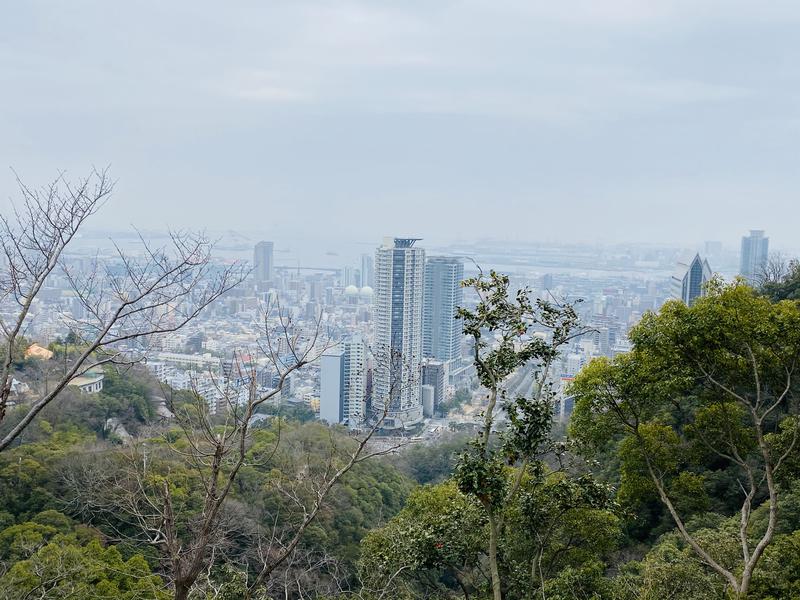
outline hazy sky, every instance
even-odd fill
[[[119,185],[114,199],[94,221],[95,226],[160,228],[167,225],[260,231],[266,239],[303,235],[369,240],[396,233],[438,240],[485,237],[540,240],[734,242],[749,228],[765,228],[776,246],[800,247],[800,2],[601,0],[572,1],[426,0],[197,2],[122,2],[71,0],[6,2],[0,20],[0,190],[4,209],[15,192],[10,166],[31,183],[45,181],[62,168],[77,176],[90,166],[110,164]]]

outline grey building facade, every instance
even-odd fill
[[[769,238],[765,236],[763,230],[751,230],[749,235],[743,237],[741,243],[740,266],[740,275],[746,279],[749,284],[753,285],[757,285],[764,269],[767,265],[769,249]]]
[[[461,258],[442,256],[431,256],[426,259],[425,272],[425,283],[423,309],[423,355],[447,363],[451,363],[460,359],[461,355],[463,335],[461,323],[456,317],[456,309],[463,304],[463,289],[460,282],[464,279],[464,266]]]
[[[254,270],[253,272],[255,284],[258,291],[265,291],[269,285],[273,281],[274,273],[274,257],[273,259],[274,245],[272,241],[262,241],[256,244],[254,251]]]

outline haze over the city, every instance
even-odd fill
[[[750,228],[767,229],[776,248],[793,245],[797,221],[786,216],[797,204],[800,110],[797,103],[800,5],[790,2],[499,2],[251,2],[221,5],[198,2],[115,4],[90,1],[9,3],[0,22],[0,181],[3,208],[16,191],[11,166],[27,183],[40,184],[62,169],[77,177],[91,165],[110,165],[119,183],[112,203],[91,222],[94,228],[200,227],[254,231],[276,241],[298,236],[375,242],[388,233],[411,234],[438,241],[484,237],[544,241],[653,241],[692,244],[716,238],[733,247]]]

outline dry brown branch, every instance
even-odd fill
[[[0,300],[15,307],[11,321],[0,320],[4,350],[0,381],[0,423],[6,415],[14,372],[13,364],[25,350],[19,346],[24,333],[33,318],[32,307],[51,276],[61,274],[81,307],[81,316],[62,314],[63,323],[80,343],[60,374],[28,405],[21,418],[0,441],[0,452],[10,446],[41,411],[76,377],[95,367],[107,364],[130,364],[140,361],[152,336],[178,330],[198,316],[201,311],[244,279],[245,271],[240,264],[218,268],[212,261],[213,243],[201,233],[171,232],[168,244],[158,248],[140,236],[142,256],[132,256],[118,247],[115,264],[102,264],[96,259],[86,273],[79,273],[66,262],[64,252],[89,217],[95,213],[111,195],[114,186],[106,170],[96,171],[73,184],[62,175],[40,190],[30,188],[18,180],[23,201],[13,209],[13,218],[0,215],[0,256],[6,264],[0,282]],[[133,351],[121,347],[122,343],[138,345]]]

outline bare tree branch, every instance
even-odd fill
[[[2,323],[4,354],[0,378],[0,423],[4,419],[11,392],[14,361],[20,359],[24,348],[19,348],[24,328],[30,320],[32,305],[55,270],[63,276],[86,316],[77,317],[62,313],[63,323],[81,343],[57,381],[28,406],[21,418],[0,441],[0,451],[9,447],[41,411],[76,377],[95,367],[105,364],[132,364],[142,359],[146,347],[154,336],[178,330],[198,316],[201,311],[242,281],[246,273],[241,264],[218,268],[212,261],[213,242],[203,235],[189,232],[170,232],[168,245],[157,248],[140,236],[143,257],[130,256],[117,246],[117,267],[106,264],[102,270],[96,259],[86,274],[77,273],[64,259],[64,251],[88,218],[96,212],[111,195],[114,186],[106,170],[96,171],[72,185],[61,175],[51,184],[40,190],[31,189],[18,180],[23,202],[14,208],[14,221],[0,215],[0,254],[7,266],[0,283],[0,299],[13,299],[18,308],[11,323]],[[139,344],[139,350],[123,352],[120,347],[123,342]]]

